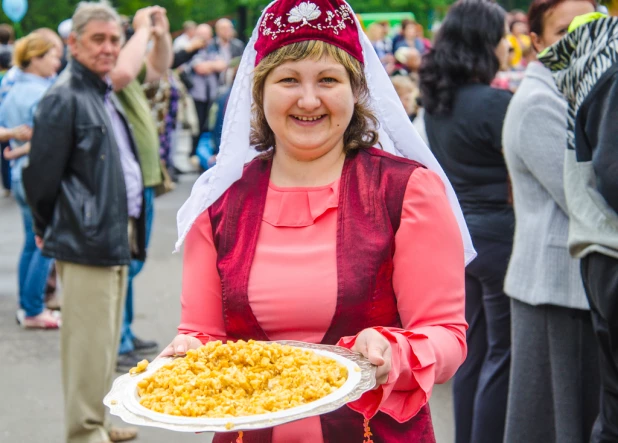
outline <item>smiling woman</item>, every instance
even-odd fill
[[[360,28],[349,5],[341,0],[302,1],[279,0],[268,6],[244,55],[227,111],[219,163],[196,183],[192,198],[179,214],[179,220],[188,215],[192,223],[186,239],[182,296],[182,317],[177,336],[161,355],[180,355],[211,340],[292,340],[344,346],[360,353],[378,367],[376,374],[378,388],[335,412],[264,430],[245,432],[244,442],[362,442],[370,433],[364,419],[369,419],[377,440],[389,443],[404,441],[435,443],[428,402],[433,384],[447,381],[466,356],[463,282],[467,228],[460,231],[446,192],[450,185],[420,163],[376,149],[380,130],[388,129],[381,141],[416,159],[423,158],[435,166],[435,160],[414,131],[375,53]],[[218,200],[208,204],[209,192],[230,178],[224,172],[239,166],[243,177],[226,187]],[[234,437],[218,434],[214,442],[230,442]],[[257,150],[257,158],[244,165],[247,155],[255,155]],[[373,89],[366,72],[375,73]],[[376,94],[380,82],[389,87]],[[251,86],[252,96],[240,95]],[[381,112],[376,100],[383,100]],[[199,197],[203,188],[206,198]]]
[[[378,137],[377,133],[378,121],[369,107],[369,91],[361,63],[342,49],[318,40],[300,42],[285,46],[264,58],[254,71],[253,95],[254,102],[251,141],[258,151],[263,152],[278,144],[270,124],[278,124],[266,117],[266,108],[271,109],[272,104],[283,97],[279,95],[285,90],[288,101],[296,99],[297,105],[304,107],[296,111],[299,117],[310,116],[329,116],[328,112],[320,114],[330,104],[337,107],[332,111],[338,111],[334,118],[343,117],[343,122],[335,121],[335,128],[341,131],[344,153],[354,149],[371,147],[376,144]],[[308,88],[314,99],[313,103],[307,101],[312,97],[303,97]],[[265,101],[265,97],[278,98]],[[341,107],[347,108],[341,115]],[[321,104],[324,97],[328,103]]]

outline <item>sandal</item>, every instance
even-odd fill
[[[131,427],[122,428],[118,427],[113,427],[108,431],[109,439],[113,442],[120,442],[132,440],[137,438],[138,432],[137,428]]]
[[[23,318],[23,320],[18,317],[18,322],[23,328],[28,329],[56,329],[60,328],[62,323],[60,315],[48,310],[44,310],[42,313],[36,316],[29,317],[27,316]]]

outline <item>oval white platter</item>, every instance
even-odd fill
[[[341,347],[292,341],[277,341],[283,345],[288,345],[311,350],[317,354],[332,358],[345,366],[348,370],[348,378],[344,384],[334,392],[316,401],[296,407],[271,413],[240,417],[213,418],[203,417],[188,417],[176,416],[155,412],[141,405],[137,393],[137,383],[171,361],[173,358],[161,358],[150,363],[146,371],[134,376],[126,374],[116,379],[110,392],[104,399],[104,404],[110,408],[111,414],[118,416],[128,423],[143,426],[153,426],[181,432],[228,432],[266,428],[301,419],[330,412],[339,408],[350,402],[358,399],[364,393],[374,388],[376,367],[360,354]]]

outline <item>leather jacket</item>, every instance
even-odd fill
[[[23,172],[23,182],[27,199],[33,213],[35,233],[44,239],[43,254],[64,261],[93,266],[107,266],[128,265],[131,259],[145,260],[145,218],[144,207],[136,225],[137,250],[131,251],[128,236],[129,219],[125,184],[119,149],[116,142],[112,125],[105,106],[105,95],[111,92],[106,82],[74,59],[39,103],[35,116],[29,163]],[[129,125],[117,100],[115,104],[126,126],[134,156],[139,159]]]

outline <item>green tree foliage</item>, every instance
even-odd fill
[[[21,23],[21,27],[24,33],[43,27],[48,27],[55,30],[60,22],[70,17],[79,0],[29,0],[27,13]],[[0,10],[0,22],[5,23],[11,23],[2,10]]]
[[[149,6],[156,5],[166,8],[172,32],[181,28],[183,22],[192,18],[191,10],[194,3],[198,3],[198,1],[192,0],[115,0],[114,5],[120,14],[128,16],[132,16],[136,10]],[[216,3],[212,0],[200,0],[199,3]]]
[[[172,31],[179,30],[183,21],[191,19],[197,22],[211,22],[221,17],[228,17],[234,20],[239,20],[239,11],[245,9],[248,29],[244,31],[248,33],[257,20],[263,8],[268,5],[269,0],[115,0],[111,2],[121,14],[131,16],[137,9],[155,4],[159,4],[167,9]],[[455,0],[348,0],[357,13],[370,12],[413,12],[419,22],[427,28],[435,20],[443,17],[448,7]],[[29,32],[40,27],[49,27],[55,30],[61,21],[71,16],[79,0],[29,0],[29,9],[21,24],[24,32]],[[529,0],[503,0],[499,2],[508,9],[517,8],[526,10],[529,4]],[[0,22],[10,22],[5,14],[0,10]]]

